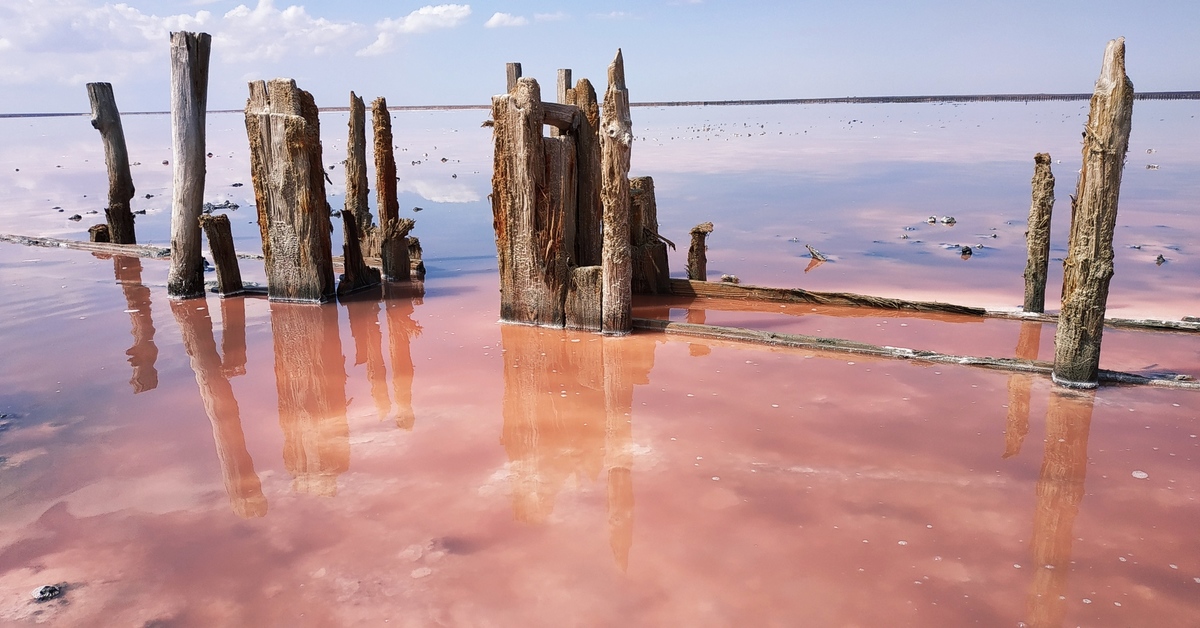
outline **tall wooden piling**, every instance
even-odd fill
[[[631,280],[632,276],[630,234],[629,184],[628,177],[632,139],[632,128],[622,53],[619,49],[608,69],[608,87],[605,94],[600,127],[602,170],[603,238],[602,261],[602,332],[608,334],[626,334],[632,330]]]
[[[599,136],[600,110],[595,90],[589,80],[585,78],[579,80],[573,88],[567,91],[565,103],[579,108],[582,114],[579,126],[574,135],[576,150],[576,233],[574,249],[574,259],[577,267],[601,265],[602,249],[601,227],[603,219],[603,205],[601,199],[601,152]]]
[[[218,215],[204,214],[199,219],[200,225],[208,239],[213,262],[217,270],[218,292],[222,298],[243,293],[243,286],[236,253],[233,242],[230,223],[227,215]]]
[[[199,218],[202,208],[206,169],[205,130],[208,80],[211,38],[208,33],[180,32],[171,33],[171,97],[173,189],[171,235],[171,265],[168,277],[168,295],[176,300],[203,296],[204,287]]]
[[[406,236],[413,226],[410,219],[400,220],[397,193],[396,165],[394,156],[391,120],[385,99],[381,97],[372,101],[373,137],[376,172],[377,205],[380,216],[380,254],[384,279],[391,281],[405,281],[410,279]]]
[[[366,130],[364,101],[352,91],[350,95],[350,106],[348,128],[347,157],[345,166],[346,176],[346,190],[344,212],[350,213],[356,223],[359,236],[360,250],[365,257],[379,257],[379,235],[374,227],[369,205],[369,192],[366,162]]]
[[[569,104],[568,93],[571,87],[572,69],[557,69],[557,98],[556,102],[562,104]],[[564,132],[556,127],[552,127],[550,131],[551,137],[555,137],[559,136]]]
[[[1025,281],[1025,293],[1023,310],[1027,312],[1044,313],[1045,289],[1047,279],[1050,247],[1050,232],[1055,180],[1051,170],[1051,156],[1046,153],[1038,153],[1035,157],[1035,170],[1032,182],[1032,200],[1029,212],[1026,235],[1027,253],[1027,264],[1024,275]]]
[[[690,231],[691,241],[688,252],[687,273],[689,280],[698,281],[707,281],[706,237],[715,229],[712,222],[706,222],[698,225]]]
[[[668,263],[667,258],[667,244],[661,237],[659,233],[656,202],[653,179],[647,176],[630,179],[630,224],[632,267],[631,289],[634,293],[649,294],[665,294],[670,292]]]
[[[317,108],[311,94],[298,88],[292,79],[275,79],[269,82],[257,81],[249,83],[250,95],[246,108],[246,124],[251,154],[251,166],[268,283],[268,296],[273,301],[320,303],[333,298],[335,290],[331,248],[331,224],[325,190],[325,175],[322,161]]]
[[[1125,72],[1125,47],[1123,37],[1108,43],[1100,76],[1096,84],[1083,141],[1083,162],[1072,207],[1072,219],[1064,270],[1062,305],[1056,336],[1056,348],[1053,380],[1066,387],[1094,388],[1097,384],[1103,326],[1110,280],[1113,274],[1113,240],[1122,172],[1130,133],[1134,90]]]
[[[134,218],[130,208],[130,201],[135,192],[130,169],[128,153],[119,112],[116,105],[111,83],[87,83],[87,90],[91,107],[91,123],[101,134],[105,150],[105,160],[109,181],[108,204],[105,210],[109,232],[109,241],[120,244],[136,244]]]

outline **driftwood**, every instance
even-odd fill
[[[337,293],[339,297],[380,284],[380,271],[365,264],[360,248],[360,236],[356,217],[350,212],[342,212],[344,243],[343,272],[337,287]]]
[[[1038,153],[1035,157],[1035,171],[1032,181],[1032,198],[1026,234],[1027,252],[1027,264],[1024,275],[1025,281],[1024,312],[1044,313],[1045,295],[1049,259],[1051,219],[1054,200],[1054,188],[1055,180],[1051,170],[1051,156],[1046,153]]]
[[[576,148],[576,233],[573,257],[576,267],[601,265],[602,245],[601,227],[603,218],[600,141],[598,136],[599,122],[599,107],[594,89],[588,79],[580,79],[574,88],[567,91],[566,102],[578,108],[581,113],[580,123],[574,135]]]
[[[688,279],[694,281],[707,282],[707,275],[706,238],[713,230],[713,223],[707,222],[698,225],[690,230],[691,240],[688,253],[687,271]]]
[[[89,237],[89,241],[95,243],[110,243],[111,241],[110,233],[111,233],[109,225],[105,224],[96,224],[88,229]]]
[[[809,303],[827,305],[861,306],[892,310],[908,310],[964,314],[983,316],[988,312],[981,308],[934,302],[920,302],[847,293],[814,292],[796,288],[790,289],[768,288],[738,284],[677,279],[670,279],[671,293],[678,296],[717,298],[779,303]]]
[[[1134,87],[1125,72],[1125,47],[1123,37],[1108,43],[1100,76],[1096,84],[1083,142],[1081,171],[1072,205],[1072,218],[1064,269],[1062,304],[1057,332],[1054,377],[1055,382],[1068,387],[1091,388],[1096,386],[1107,297],[1113,270],[1113,240],[1122,172],[1130,133]]]
[[[217,281],[218,293],[222,298],[243,293],[243,286],[232,236],[228,216],[223,214],[219,215],[206,214],[199,217],[199,223],[208,239],[214,264],[217,270]]]
[[[647,176],[630,179],[630,223],[632,271],[631,289],[634,293],[651,294],[664,294],[670,291],[667,257],[667,243],[659,233],[657,210],[653,178]]]
[[[619,49],[608,69],[608,87],[605,94],[600,127],[603,221],[602,276],[602,332],[608,334],[625,334],[632,330],[631,282],[632,274],[630,243],[629,173],[631,146],[633,137],[622,53]]]
[[[198,219],[202,212],[206,170],[205,128],[211,36],[206,33],[175,32],[171,34],[171,93],[173,190],[171,232],[172,263],[168,276],[168,293],[171,298],[182,299],[199,297],[204,294],[204,268],[201,253],[201,233]]]
[[[292,79],[275,79],[268,83],[261,81],[251,82],[245,117],[251,153],[251,166],[268,283],[269,298],[273,301],[320,303],[333,297],[335,290],[331,249],[331,226],[326,198],[317,109],[311,94],[298,88]]]
[[[130,201],[135,191],[130,169],[128,153],[119,112],[116,105],[111,83],[87,83],[87,90],[91,107],[91,123],[101,134],[105,149],[105,159],[109,181],[108,204],[105,210],[110,241],[123,244],[135,244],[136,240],[133,215],[130,208]]]
[[[374,227],[369,205],[369,193],[366,160],[366,129],[364,100],[352,91],[350,97],[346,169],[346,189],[344,211],[350,213],[354,219],[358,229],[360,249],[365,257],[379,257],[379,235]]]

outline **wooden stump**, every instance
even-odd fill
[[[1097,385],[1103,325],[1110,280],[1113,273],[1113,240],[1122,172],[1129,139],[1134,92],[1132,83],[1126,75],[1124,38],[1108,42],[1101,74],[1096,84],[1083,143],[1083,163],[1072,205],[1072,220],[1064,271],[1062,306],[1056,334],[1056,348],[1053,380],[1065,387],[1093,388]]]
[[[108,204],[105,210],[109,232],[109,241],[120,244],[136,244],[134,218],[130,208],[130,201],[135,192],[129,165],[128,153],[119,112],[116,105],[111,83],[88,83],[87,88],[91,109],[91,123],[101,134],[105,149],[105,159],[109,181]]]
[[[246,109],[246,123],[251,151],[251,167],[267,274],[269,298],[274,301],[321,303],[333,297],[335,290],[331,248],[331,225],[325,191],[325,175],[322,162],[317,108],[310,93],[297,88],[291,79],[274,79],[269,83],[258,81],[250,83],[250,96]]]
[[[1035,171],[1032,181],[1032,201],[1029,213],[1026,235],[1027,245],[1027,264],[1024,275],[1025,281],[1025,294],[1023,310],[1027,312],[1044,313],[1045,289],[1047,279],[1050,247],[1051,216],[1054,200],[1054,188],[1055,180],[1051,171],[1051,156],[1046,153],[1038,153],[1035,157]]]
[[[691,239],[688,253],[687,274],[690,281],[707,281],[706,237],[715,229],[712,222],[706,222],[698,225],[690,231]]]
[[[100,243],[110,243],[111,241],[110,233],[111,233],[109,225],[105,224],[98,224],[88,228],[89,238],[89,242]]]
[[[601,164],[601,152],[599,136],[600,112],[595,91],[588,79],[580,79],[574,88],[567,91],[566,103],[579,108],[582,114],[579,126],[574,135],[576,150],[576,200],[574,261],[577,266],[597,266],[601,265],[602,249],[601,227],[603,219]]]
[[[630,179],[630,224],[632,255],[632,292],[643,294],[666,294],[670,292],[669,273],[667,258],[667,243],[660,237],[657,216],[657,210],[653,179],[647,176]]]
[[[171,266],[168,277],[168,295],[176,299],[196,298],[204,294],[204,268],[201,253],[201,237],[198,219],[202,212],[206,169],[205,130],[211,36],[206,33],[175,32],[171,34],[171,105],[173,149],[173,191],[171,233]]]
[[[209,241],[210,249],[217,271],[219,296],[223,298],[243,293],[243,286],[231,232],[230,222],[227,215],[215,215],[206,214],[199,217],[199,223]]]
[[[426,271],[423,261],[423,252],[419,238],[415,237],[407,237],[411,274],[411,278],[417,280],[424,280]]]
[[[601,288],[602,269],[599,265],[571,268],[564,310],[565,326],[570,329],[576,329],[590,331],[601,331],[601,313],[602,309]]]
[[[388,281],[411,281],[411,262],[409,254],[409,245],[407,235],[416,224],[412,219],[405,218],[387,221],[384,226],[381,241],[381,259],[384,278]]]
[[[338,284],[337,293],[340,297],[381,284],[380,271],[365,264],[359,244],[361,240],[355,215],[349,212],[342,212],[344,241],[343,250],[343,260],[344,272]]]
[[[630,220],[628,175],[633,137],[622,54],[619,49],[608,69],[608,86],[605,95],[600,128],[602,171],[603,237],[602,262],[602,332],[608,334],[628,334],[632,329]]]
[[[379,236],[373,224],[373,219],[369,206],[369,192],[366,159],[366,140],[365,107],[363,99],[352,91],[350,95],[350,109],[346,167],[346,190],[344,211],[351,214],[358,228],[360,251],[364,257],[379,257]]]

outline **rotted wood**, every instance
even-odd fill
[[[690,231],[691,240],[688,253],[687,275],[689,280],[707,282],[706,238],[714,229],[713,223],[706,222],[698,225]]]
[[[105,224],[98,224],[88,228],[89,237],[89,241],[95,243],[110,243],[111,241],[110,233],[111,233],[109,225]]]
[[[425,279],[426,269],[423,260],[423,250],[419,238],[415,237],[407,237],[411,274],[412,279],[421,280]]]
[[[576,145],[576,234],[573,260],[577,266],[597,266],[601,264],[602,246],[601,228],[603,219],[601,164],[601,152],[599,136],[600,112],[596,92],[587,78],[578,80],[574,88],[567,90],[566,102],[578,108],[581,114],[578,127],[574,134]]]
[[[563,326],[567,278],[567,258],[564,237],[564,216],[554,214],[547,182],[546,152],[542,132],[544,117],[539,85],[533,78],[522,78],[510,93],[492,97],[494,153],[492,206],[497,245],[501,298],[500,317],[502,321],[557,327]]]
[[[518,81],[522,76],[522,67],[520,63],[511,62],[506,64],[506,92],[511,94],[517,85]]]
[[[632,328],[631,281],[632,277],[630,234],[629,182],[628,178],[632,140],[632,127],[622,54],[619,49],[608,69],[608,87],[605,94],[600,127],[603,220],[602,251],[602,332],[608,334],[627,334]]]
[[[168,295],[176,299],[196,298],[204,294],[203,262],[201,252],[201,233],[198,219],[202,212],[206,167],[205,129],[211,37],[206,33],[181,32],[171,33],[171,98],[173,189],[171,233],[171,266],[168,276]]]
[[[383,278],[389,281],[404,281],[410,278],[410,273],[405,238],[413,225],[411,219],[400,220],[397,193],[397,181],[391,120],[385,98],[379,97],[372,102],[374,153],[375,157],[377,204],[380,215],[380,246],[379,255],[382,261]]]
[[[250,83],[250,97],[246,109],[246,123],[251,152],[251,168],[264,253],[269,297],[272,301],[320,303],[330,300],[335,294],[329,209],[326,196],[317,108],[311,94],[298,88],[292,79],[275,79],[269,82],[259,81]]]
[[[352,215],[358,228],[360,250],[365,257],[379,257],[379,235],[373,223],[373,219],[369,206],[369,191],[366,161],[366,124],[364,100],[352,91],[350,97],[346,169],[346,190],[344,210]]]
[[[1054,200],[1054,190],[1055,180],[1051,170],[1051,156],[1046,153],[1039,153],[1035,155],[1035,170],[1032,182],[1032,200],[1028,218],[1028,225],[1026,233],[1027,255],[1027,264],[1024,274],[1025,281],[1024,312],[1044,313],[1046,286],[1049,262],[1051,219]]]
[[[415,221],[407,217],[388,221],[384,226],[381,241],[381,264],[384,278],[388,281],[408,281],[412,279],[411,264],[407,234],[414,228]]]
[[[600,265],[571,268],[564,310],[566,328],[599,332],[601,328],[601,277],[602,271]]]
[[[105,160],[109,180],[108,203],[105,211],[109,230],[110,241],[122,244],[135,244],[136,240],[133,215],[129,206],[135,190],[130,170],[128,153],[119,112],[117,108],[111,84],[107,83],[87,83],[87,90],[91,107],[91,123],[101,134],[105,150]]]
[[[381,281],[379,269],[368,266],[365,262],[360,248],[361,236],[358,231],[358,219],[352,212],[342,212],[344,241],[343,250],[343,267],[344,271],[337,286],[337,293],[339,297],[379,285]]]
[[[715,298],[780,303],[809,303],[827,305],[861,306],[882,309],[939,312],[983,316],[987,313],[986,309],[936,302],[923,302],[845,293],[814,292],[801,289],[768,288],[749,285],[678,279],[670,279],[671,293],[678,296]]]
[[[1126,75],[1124,37],[1108,42],[1100,76],[1096,84],[1083,141],[1082,166],[1072,207],[1071,228],[1064,268],[1062,303],[1056,337],[1054,381],[1063,386],[1077,388],[1092,388],[1096,386],[1109,285],[1113,272],[1113,241],[1122,173],[1130,133],[1134,92],[1132,83]]]
[[[575,248],[575,242],[577,230],[576,193],[576,149],[574,137],[565,134],[554,137],[543,137],[543,144],[545,155],[546,174],[545,179],[549,205],[548,210],[550,216],[561,217],[563,245],[560,252],[569,266],[576,265],[571,257]]]
[[[631,291],[635,293],[644,294],[666,294],[670,293],[669,272],[667,258],[667,243],[659,233],[656,201],[653,180],[650,176],[630,178],[630,225],[632,265]]]
[[[209,242],[209,246],[217,272],[217,287],[219,296],[223,298],[243,293],[243,285],[233,240],[228,216],[223,214],[219,215],[203,214],[199,219],[199,223]]]

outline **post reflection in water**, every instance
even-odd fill
[[[355,344],[355,366],[365,364],[372,397],[380,420],[388,416],[392,407],[387,387],[386,368],[384,361],[382,346],[382,332],[379,319],[381,294],[381,288],[377,287],[342,298],[342,303],[346,306],[351,333]]]
[[[415,422],[415,415],[412,406],[412,388],[414,373],[414,366],[411,354],[411,341],[421,333],[421,327],[412,318],[415,305],[422,304],[423,283],[416,282],[396,284],[385,282],[383,287],[384,293],[385,316],[387,321],[389,355],[392,365],[392,387],[396,405],[396,427],[407,430],[413,429]]]
[[[191,362],[206,413],[211,423],[224,485],[234,513],[242,518],[261,517],[267,513],[267,502],[246,445],[240,419],[240,411],[227,376],[227,369],[218,353],[206,298],[179,301],[173,299],[170,304],[172,312],[180,328],[183,344]],[[229,352],[245,356],[244,317],[240,323],[241,329],[231,329],[229,320],[224,321],[223,344]],[[230,346],[231,339],[241,337],[241,347]],[[240,301],[243,297],[233,297]]]
[[[130,383],[135,394],[155,389],[158,383],[158,375],[155,365],[158,354],[158,349],[154,341],[155,330],[151,310],[151,290],[142,283],[142,266],[139,257],[117,255],[112,257],[114,268],[114,278],[122,287],[126,301],[126,307],[131,319],[131,333],[133,337],[133,345],[126,351],[133,373]],[[100,259],[108,256],[94,254]]]
[[[690,324],[697,324],[701,325],[706,324],[706,311],[703,309],[693,309],[689,308],[686,312],[686,322]],[[688,345],[690,355],[694,357],[699,357],[707,355],[711,353],[711,349],[705,344],[689,342]]]
[[[598,480],[603,470],[606,483],[609,541],[617,566],[626,570],[633,537],[632,422],[633,385],[646,383],[653,363],[654,343],[637,337],[615,338],[506,324],[501,328],[504,362],[503,430],[501,440],[511,464],[514,517],[521,522],[543,523],[553,511],[556,496],[571,479],[576,483]]]
[[[1009,376],[1008,383],[1009,402],[1005,433],[1005,450],[1001,458],[1008,458],[1018,454],[1029,429],[1030,396],[1033,377],[1031,374],[1016,373]],[[1021,323],[1019,336],[1015,354],[1017,358],[1025,360],[1036,360],[1039,352],[1040,338],[1043,324],[1039,322],[1027,321]]]
[[[274,345],[279,417],[284,439],[284,466],[293,478],[292,491],[321,496],[335,496],[337,491],[337,477],[349,468],[349,428],[346,414],[347,402],[345,392],[346,374],[338,325],[338,310],[335,304],[322,305],[270,303],[270,316]]]
[[[1073,392],[1055,389],[1050,393],[1046,419],[1045,452],[1036,489],[1036,503],[1031,544],[1032,559],[1035,571],[1028,598],[1029,625],[1035,628],[1061,626],[1067,610],[1066,589],[1070,565],[1074,523],[1083,495],[1088,459],[1087,446],[1095,396],[1095,391]]]

